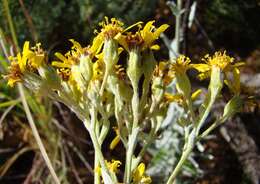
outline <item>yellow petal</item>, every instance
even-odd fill
[[[150,47],[152,48],[150,49],[155,50],[160,50],[160,46],[156,44]]]
[[[120,137],[118,134],[112,141],[110,144],[110,150],[112,150],[117,146],[120,141]]]
[[[235,63],[233,66],[237,68],[238,67],[244,66],[245,64],[245,62],[237,62],[239,63]]]
[[[233,80],[226,79],[224,82],[225,82],[225,83],[231,91],[235,94],[239,94],[240,92],[240,72],[238,68],[233,68],[232,72],[233,74]]]
[[[15,83],[21,81],[19,79],[15,79],[9,78],[7,84],[8,86],[13,87],[14,87],[14,85]]]
[[[144,22],[140,21],[126,28],[123,32],[125,32],[136,26],[137,26],[143,23]]]
[[[36,56],[32,58],[31,61],[32,65],[36,68],[37,68],[42,65],[42,64],[44,60],[44,54],[40,54],[42,55],[34,55]]]
[[[144,38],[146,34],[147,36],[147,33],[150,33],[153,27],[153,23],[156,22],[154,20],[152,21],[147,22],[145,26],[142,31],[143,35],[141,36]]]
[[[63,63],[58,61],[53,61],[52,63],[52,67],[53,66],[60,68],[71,68],[71,65],[67,63]]]
[[[67,62],[68,59],[61,54],[62,53],[56,52],[55,55],[57,58],[64,62]]]
[[[69,41],[73,44],[72,48],[76,48],[77,49],[82,53],[83,53],[83,51],[82,47],[79,42],[78,42],[73,39],[69,39]]]
[[[29,41],[25,41],[24,45],[23,46],[23,52],[26,52],[29,50]],[[25,53],[23,53],[23,54],[24,54]]]
[[[168,24],[164,24],[162,25],[158,28],[156,30],[154,33],[154,39],[158,39],[161,33],[162,33],[170,26]]]
[[[141,35],[146,45],[149,46],[154,40],[153,35],[152,31],[151,33],[153,26],[154,28],[153,23],[156,21],[149,21],[145,26],[141,32]]]
[[[102,38],[102,37],[100,34],[98,35],[94,38],[91,48],[90,46],[90,51],[95,55],[100,52],[101,49],[104,42],[104,38]]]
[[[142,163],[140,164],[139,164],[138,168],[137,168],[140,175],[140,176],[144,176],[143,175],[145,171],[145,165],[146,164]]]
[[[26,67],[26,60],[22,57],[20,53],[18,53],[17,56],[17,58],[20,70],[22,71],[20,72],[24,72]]]
[[[210,70],[210,66],[207,64],[190,64],[190,67],[195,69],[199,71],[200,72],[205,72]]]
[[[112,162],[108,162],[108,164],[109,170],[115,173],[119,172],[118,171],[118,169],[122,163],[118,160],[112,160]]]
[[[121,46],[123,46],[126,51],[129,51],[128,45],[126,41],[126,36],[122,35],[116,38],[118,42]]]
[[[202,91],[203,90],[200,89],[196,90],[194,93],[193,92],[191,97],[192,101],[196,100],[199,95],[200,95]]]

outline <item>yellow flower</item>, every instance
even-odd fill
[[[174,77],[173,73],[170,71],[170,67],[169,62],[162,62],[164,61],[160,62],[159,63],[155,68],[154,73],[153,72],[154,77],[159,77],[163,79],[163,82],[165,86],[169,85],[172,81]]]
[[[34,48],[33,46],[31,51],[29,44],[29,41],[26,41],[24,44],[22,53],[18,53],[16,57],[10,57],[9,59],[11,60],[11,64],[9,68],[9,72],[7,76],[6,74],[6,78],[8,78],[8,85],[13,86],[16,82],[20,82],[22,78],[22,76],[25,71],[32,72],[33,72],[39,68],[44,63],[45,59],[45,52],[41,49],[41,45],[39,42]]]
[[[219,52],[217,52],[211,57],[207,54],[203,60],[204,62],[205,60],[205,64],[192,64],[191,66],[200,72],[201,73],[197,76],[202,80],[209,77],[211,73],[213,67],[215,67],[220,68],[220,69],[224,74],[225,80],[224,80],[227,85],[230,89],[230,90],[236,94],[240,93],[240,72],[238,68],[244,64],[245,63],[239,62],[234,64],[234,58],[227,55],[225,50],[223,53]],[[228,74],[228,73],[232,73],[232,79]]]
[[[162,33],[170,26],[166,24],[161,25],[159,28],[155,28],[155,26],[153,25],[155,21],[149,21],[141,30],[140,22],[138,25],[140,26],[138,31],[135,33],[129,33],[126,35],[121,35],[118,39],[119,43],[128,51],[132,49],[132,48],[139,47],[143,50],[148,49],[148,48],[154,50],[159,50],[159,45],[153,43],[159,38],[159,37],[161,33]]]
[[[32,55],[32,56],[29,60],[30,63],[29,63],[32,67],[36,69],[43,65],[46,58],[46,57],[45,53],[41,47],[41,43],[37,43],[36,46],[32,47],[32,49],[34,53],[34,55]]]
[[[111,162],[107,161],[106,162],[107,166],[110,171],[114,173],[118,173],[118,169],[121,165],[122,163],[118,160],[112,160]]]
[[[150,177],[145,175],[145,165],[144,163],[140,163],[137,168],[133,171],[133,180],[134,184],[150,184],[152,181]]]
[[[72,39],[68,40],[73,44],[70,51],[69,51],[64,55],[58,52],[55,53],[55,56],[61,61],[54,61],[52,62],[52,66],[54,66],[58,68],[71,68],[71,66],[79,63],[79,58],[80,60],[81,55],[90,55],[91,53],[87,47],[83,48],[78,42]]]
[[[99,25],[101,26],[101,30],[98,34],[94,39],[91,48],[90,46],[90,51],[93,53],[99,53],[105,41],[105,40],[114,39],[124,31],[123,28],[123,23],[115,18],[111,18],[110,22],[108,18],[109,17],[105,17],[105,21],[101,22]],[[97,32],[96,30],[95,32]]]
[[[172,63],[171,67],[171,71],[175,77],[176,79],[176,85],[177,91],[183,95],[186,99],[188,99],[190,98],[191,86],[190,81],[186,73],[186,71],[190,68],[190,64],[191,60],[187,57],[183,55],[179,56],[175,62],[176,63]]]
[[[206,63],[204,64],[192,64],[191,67],[192,67],[199,71],[200,73],[198,77],[201,79],[204,79],[210,76],[210,72],[211,72],[213,66],[217,67],[221,69],[221,71],[226,72],[232,71],[233,69],[238,67],[242,65],[241,61],[240,63],[233,64],[234,62],[234,58],[227,55],[225,50],[222,54],[222,52],[215,52],[215,53],[212,57],[208,55],[206,55],[202,60]]]
[[[104,39],[112,39],[120,33],[123,32],[123,27],[121,26],[125,25],[120,21],[115,18],[111,18],[110,22],[108,18],[109,17],[105,17],[105,21],[104,21],[99,24],[102,28],[100,33],[99,33],[103,38]]]
[[[29,40],[24,43],[22,54],[20,53],[18,53],[16,57],[11,57],[10,59],[18,62],[18,63],[22,73],[23,72],[26,70],[27,70],[31,71],[37,69],[41,64],[42,66],[45,57],[45,53],[44,52],[41,48],[41,44],[40,43],[36,44],[36,46],[31,49],[33,50],[30,50],[29,44]]]
[[[240,73],[239,69],[235,67],[235,69],[234,67],[232,71],[233,77],[234,78],[224,80],[225,83],[233,93],[238,95],[239,94],[241,90],[240,81]],[[228,76],[225,77],[228,78]]]
[[[33,57],[34,53],[30,50],[29,45],[29,41],[26,41],[24,44],[22,54],[20,53],[18,53],[16,58],[20,68],[22,72],[24,72],[26,68],[27,62],[29,58]]]
[[[81,71],[80,68],[80,63],[83,64],[80,62],[88,62],[82,58],[84,57],[88,57],[92,58],[93,56],[91,52],[89,47],[82,47],[79,42],[76,41],[72,39],[68,40],[73,44],[70,50],[64,55],[58,52],[55,53],[55,56],[61,61],[53,61],[51,65],[57,68],[57,72],[61,77],[64,81],[73,80],[72,78],[76,79],[80,79],[82,78],[81,73],[83,69],[83,67]]]
[[[153,49],[158,50],[159,46],[158,45],[154,45],[154,41],[158,39],[161,33],[162,33],[170,26],[166,24],[161,25],[160,27],[155,29],[155,25],[154,27],[153,25],[155,21],[149,21],[140,32],[142,37],[144,41],[143,49],[149,48]]]
[[[9,73],[5,76],[4,77],[8,79],[8,83],[7,84],[11,87],[13,87],[16,82],[21,82],[22,78],[22,74],[19,64],[16,62],[11,62],[11,65],[9,67]]]
[[[190,64],[191,60],[187,57],[183,55],[180,55],[176,60],[173,64],[172,62],[172,68],[171,68],[174,73],[177,74],[175,73],[179,74],[183,74],[187,72],[186,71],[190,68]]]

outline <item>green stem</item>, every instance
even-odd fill
[[[201,128],[209,114],[215,100],[214,98],[214,100],[210,100],[210,101],[205,110],[196,127],[197,130],[196,135],[199,135],[199,132]]]
[[[100,184],[100,173],[99,173],[95,171],[94,172],[94,184]],[[94,163],[95,161],[94,166],[95,168],[93,169],[97,169],[99,166],[99,162],[98,157],[96,151],[95,152],[95,159]]]
[[[106,68],[103,80],[101,86],[99,94],[100,92],[100,96],[103,96],[104,91],[106,83],[107,83],[108,76],[109,74],[109,70]]]
[[[132,104],[133,118],[133,127],[131,128],[134,128],[138,126],[139,116],[138,118],[139,114],[139,100],[138,91],[138,87],[134,87],[134,92],[132,100]]]
[[[192,101],[190,97],[188,97],[187,101],[187,105],[190,112],[192,122],[195,123],[196,119],[194,111],[192,105]]]
[[[131,180],[132,164],[133,157],[135,146],[136,139],[138,132],[135,136],[136,131],[135,133],[136,128],[138,125],[139,103],[138,88],[138,84],[132,82],[133,88],[134,93],[132,99],[132,106],[133,118],[133,122],[132,126],[129,131],[130,133],[128,140],[128,145],[126,155],[125,172],[124,179],[124,183],[129,184],[130,184]]]
[[[185,145],[184,146],[183,152],[181,157],[173,172],[172,173],[167,182],[167,184],[174,184],[174,182],[177,176],[181,170],[182,167],[185,162],[190,154],[194,146],[195,142],[195,129],[193,129],[193,130],[190,134],[188,139]]]
[[[95,155],[99,161],[100,164],[102,169],[102,175],[104,174],[103,171],[105,172],[105,175],[110,177],[111,180],[111,176],[109,175],[109,171],[105,162],[105,160],[103,154],[101,150],[101,146],[100,145],[97,137],[95,133],[95,130],[91,128],[91,125],[89,128],[89,124],[86,119],[84,122],[83,121],[85,127],[88,131],[94,147],[95,153]],[[105,178],[104,176],[103,178]]]
[[[7,20],[9,25],[10,30],[13,41],[17,50],[19,51],[18,39],[17,38],[16,33],[12,19],[9,7],[8,0],[3,0],[4,9],[6,13]]]
[[[18,87],[19,91],[22,101],[23,106],[26,113],[29,124],[32,130],[33,135],[39,148],[43,158],[48,168],[53,179],[56,184],[60,184],[60,182],[58,176],[57,176],[49,158],[45,148],[42,142],[37,129],[28,105],[26,100],[22,85],[20,84],[18,84]]]
[[[149,134],[149,136],[146,143],[145,143],[143,147],[134,161],[132,167],[135,168],[138,166],[142,159],[142,158],[146,152],[147,148],[150,146],[153,141],[156,134],[156,125],[154,120],[152,120],[152,126],[151,130]]]
[[[136,145],[138,133],[139,133],[139,128],[134,128],[133,127],[132,132],[129,136],[128,145],[128,147],[126,155],[125,172],[124,179],[124,183],[126,184],[130,184],[131,180],[132,170],[132,165],[134,150]]]
[[[211,132],[225,121],[225,118],[221,118],[221,119],[216,120],[214,123],[203,132],[198,136],[197,141],[199,141],[204,138],[211,133]]]
[[[181,170],[182,167],[184,163],[188,157],[192,150],[192,146],[191,148],[186,149],[183,153],[177,165],[171,175],[167,182],[167,184],[174,184],[174,182],[177,176]]]

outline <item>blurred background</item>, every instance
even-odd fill
[[[170,26],[159,42],[162,50],[156,54],[156,58],[165,60],[173,58],[175,52],[187,55],[195,62],[200,62],[200,58],[209,52],[211,54],[218,50],[225,50],[239,61],[245,62],[241,75],[242,91],[245,101],[242,111],[220,128],[216,129],[212,135],[198,145],[187,162],[179,179],[178,183],[197,184],[255,184],[260,183],[260,121],[259,117],[260,65],[260,0],[186,0],[171,1],[159,0],[66,0],[62,1],[34,0],[1,0],[0,7],[0,69],[1,75],[0,80],[0,183],[9,184],[52,183],[51,177],[44,163],[34,139],[23,108],[17,89],[8,87],[6,81],[3,77],[7,70],[8,62],[6,55],[14,53],[16,49],[16,44],[12,33],[16,35],[20,48],[27,39],[32,43],[41,42],[43,47],[48,51],[50,58],[57,50],[63,53],[71,46],[68,40],[72,38],[86,46],[90,43],[95,35],[94,30],[99,28],[98,24],[105,16],[118,18],[127,26],[139,21],[155,20],[157,26],[167,22]],[[60,104],[27,92],[27,101],[33,114],[37,128],[62,183],[92,183],[93,169],[93,151],[91,142],[82,124],[70,110]],[[159,138],[145,155],[144,162],[149,163],[148,172],[155,183],[161,184],[168,176],[180,154],[183,142],[183,134],[176,122],[165,125]],[[114,151],[109,151],[109,144],[115,135],[111,134],[103,147],[106,157],[123,160],[124,156],[123,145],[118,146]],[[199,82],[191,71],[190,76],[195,87],[206,88],[207,82]],[[224,106],[220,103],[216,105],[208,121],[212,120]],[[14,25],[14,30],[10,29],[9,20],[10,16]],[[224,99],[229,97],[224,88]],[[176,46],[177,36],[181,43]],[[176,35],[176,24],[180,35]],[[175,107],[176,117],[179,107]],[[181,3],[181,10],[178,9],[178,3]]]

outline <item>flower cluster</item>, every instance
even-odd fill
[[[111,150],[121,141],[126,150],[126,155],[124,177],[124,183],[131,183],[138,184],[151,183],[151,178],[145,175],[145,167],[141,160],[148,146],[155,139],[163,120],[166,115],[168,105],[172,102],[177,102],[185,108],[189,115],[187,120],[198,130],[205,120],[201,118],[209,111],[206,110],[212,103],[221,90],[223,82],[225,82],[235,94],[239,94],[239,75],[238,64],[234,64],[234,59],[218,51],[213,57],[205,56],[205,64],[191,64],[189,57],[181,56],[171,62],[162,61],[158,62],[155,58],[153,52],[160,49],[156,42],[162,32],[169,27],[165,24],[159,27],[154,26],[154,20],[144,24],[139,22],[127,28],[118,20],[105,18],[105,21],[100,24],[101,28],[93,40],[92,44],[84,47],[71,38],[72,47],[66,54],[55,53],[56,59],[50,63],[46,54],[38,44],[30,49],[29,42],[25,42],[22,53],[18,53],[16,57],[12,57],[9,72],[6,76],[11,87],[18,82],[22,82],[26,87],[35,92],[46,95],[65,104],[73,111],[84,124],[89,133],[93,143],[95,152],[95,166],[97,171],[95,175],[95,182],[101,182],[101,176],[104,183],[118,183],[116,175],[121,162],[117,161],[107,162],[101,151],[102,144],[113,126],[117,135],[110,145]],[[195,115],[192,103],[195,98],[199,95],[201,90],[192,93],[191,83],[186,71],[194,67],[200,72],[199,77],[204,78],[208,77],[212,80],[209,89],[210,93],[206,98],[198,117]],[[166,89],[175,78],[177,94],[168,93]],[[136,155],[135,151],[137,141],[147,145]],[[226,109],[226,114],[230,114],[230,109]],[[111,118],[116,118],[116,124]],[[226,76],[225,81],[222,75]],[[228,74],[231,73],[233,77]]]

